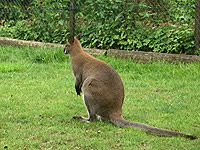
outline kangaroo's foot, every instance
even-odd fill
[[[88,118],[83,117],[79,116],[74,116],[71,118],[82,121],[87,123],[92,122],[97,120],[97,117],[95,116],[91,116]]]

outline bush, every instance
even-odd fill
[[[2,36],[8,36],[13,38],[17,38],[27,40],[32,40],[44,42],[63,43],[65,42],[67,37],[69,34],[68,22],[65,20],[68,20],[68,16],[67,3],[69,0],[60,1],[50,0],[38,1],[40,0],[33,0],[27,10],[28,13],[24,13],[25,10],[21,8],[22,9],[18,8],[19,12],[20,15],[21,13],[21,18],[17,17],[10,18],[4,18],[8,20],[3,22],[3,26],[0,27],[1,35]],[[11,8],[9,9],[13,10],[15,9]],[[13,14],[8,14],[11,15]]]
[[[170,2],[168,0],[168,5],[163,4],[163,8],[170,8],[168,9],[161,9],[164,11],[161,13],[150,4],[142,2],[138,3],[132,3],[134,2],[127,3],[126,1],[116,0],[98,0],[94,2],[91,0],[87,0],[85,4],[85,9],[84,14],[87,24],[83,30],[87,32],[83,42],[85,46],[92,47],[107,49],[111,48],[132,50],[147,51],[161,52],[174,53],[191,53],[194,48],[194,37],[192,29],[191,21],[195,22],[192,16],[194,16],[194,10],[190,9],[189,14],[188,11],[182,8],[183,14],[179,14],[174,11],[178,7],[169,7]],[[179,19],[180,15],[185,15],[185,20]],[[86,6],[90,6],[88,10]]]
[[[159,1],[159,4],[156,0],[152,1],[133,1],[135,2],[120,0],[77,0],[76,29],[76,33],[83,32],[84,36],[82,40],[83,46],[92,48],[107,49],[111,48],[116,49],[136,50],[143,51],[163,52],[172,53],[183,53],[190,54],[194,48],[193,24],[190,23],[194,21],[194,0],[173,0]],[[42,42],[65,43],[67,38],[69,35],[69,18],[68,13],[69,0],[32,0],[26,7],[29,13],[23,13],[24,9],[15,6],[17,9],[18,19],[13,22],[13,14],[8,14],[10,15],[6,22],[4,21],[0,27],[0,36],[7,36],[20,39],[42,41]],[[1,9],[3,5],[0,5]]]

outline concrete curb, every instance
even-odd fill
[[[130,59],[137,62],[150,62],[161,61],[165,61],[173,63],[184,62],[182,63],[200,62],[200,56],[192,55],[174,54],[159,53],[149,52],[135,51],[117,50],[112,49],[106,50],[104,50],[94,49],[85,48],[83,49],[93,55],[104,55],[120,57],[121,58]],[[43,47],[54,48],[64,48],[65,45],[59,44],[50,43],[46,43],[31,41],[27,41],[15,39],[4,37],[0,37],[0,45],[22,46],[27,46],[40,47],[45,46]]]

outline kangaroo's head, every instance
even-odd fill
[[[81,39],[82,34],[77,35],[79,36],[73,37],[75,36],[70,36],[68,39],[67,43],[64,49],[64,53],[66,54],[70,54],[73,52],[71,51],[76,51],[80,48],[80,44],[79,40]]]

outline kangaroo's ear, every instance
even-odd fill
[[[73,44],[74,40],[74,36],[71,36],[68,38],[68,42],[71,44]]]
[[[78,34],[76,37],[79,41],[83,35],[83,33]]]

